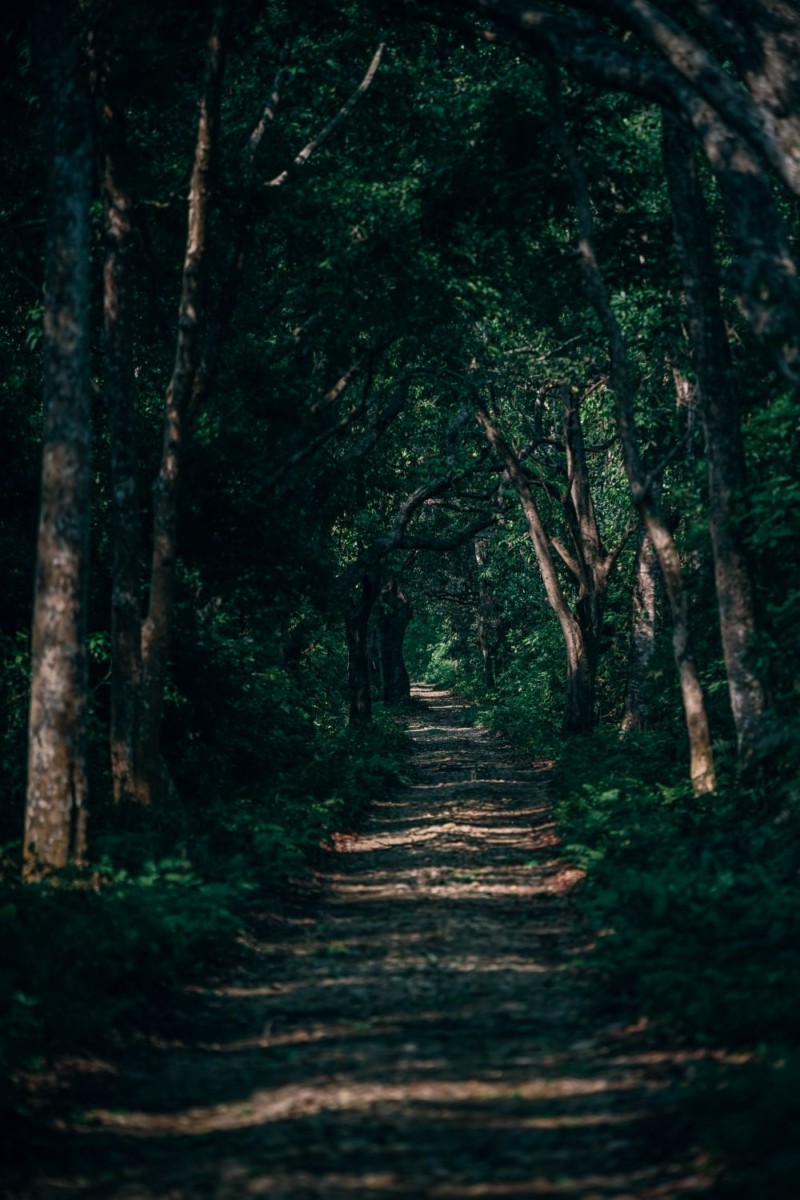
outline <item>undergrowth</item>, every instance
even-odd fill
[[[564,852],[587,873],[575,897],[596,936],[590,963],[603,972],[612,1017],[631,1022],[641,1018],[694,1046],[733,1052],[738,1065],[701,1069],[689,1080],[683,1108],[695,1140],[728,1166],[715,1195],[751,1199],[795,1196],[799,1156],[794,1142],[800,1111],[800,1013],[797,1003],[800,981],[798,879],[800,875],[800,817],[789,786],[745,787],[730,778],[714,796],[695,797],[681,778],[686,769],[667,734],[642,735],[621,740],[615,731],[584,738],[579,753],[564,751],[556,768],[553,795]]]
[[[15,1081],[20,1070],[35,1071],[60,1052],[101,1042],[126,1030],[150,1027],[170,990],[216,968],[240,951],[238,934],[248,929],[255,907],[268,895],[275,897],[313,865],[334,832],[356,828],[373,798],[397,786],[404,767],[405,736],[391,717],[378,716],[373,730],[327,732],[310,745],[306,762],[290,772],[275,773],[266,792],[253,785],[234,794],[213,793],[159,819],[105,818],[92,841],[92,868],[32,885],[20,883],[17,848],[8,848],[0,882],[0,1084],[0,1106],[25,1116],[25,1100]]]

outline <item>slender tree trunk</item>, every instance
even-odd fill
[[[639,534],[635,566],[632,597],[631,636],[628,664],[628,675],[625,701],[621,727],[623,733],[646,730],[649,726],[651,713],[648,674],[655,647],[658,570],[657,559],[651,542],[642,523]]]
[[[591,654],[581,625],[567,603],[551,556],[550,543],[527,478],[515,453],[502,437],[484,408],[477,404],[476,412],[490,442],[503,462],[510,478],[518,493],[544,586],[547,600],[559,623],[564,640],[566,653],[566,692],[563,725],[564,733],[588,732],[594,725],[596,655]]]
[[[139,711],[142,676],[141,642],[140,575],[140,517],[133,358],[131,272],[134,249],[133,206],[126,176],[126,151],[121,113],[109,96],[101,97],[101,127],[103,132],[102,179],[105,233],[103,317],[104,343],[104,382],[109,421],[111,485],[110,492],[112,546],[111,675],[110,754],[114,799],[116,803],[146,802],[150,791],[137,763]]]
[[[493,690],[497,684],[500,647],[500,622],[493,589],[486,575],[489,559],[489,540],[486,536],[475,539],[474,548],[475,558],[478,568],[477,636],[483,662],[487,687]]]
[[[194,162],[188,198],[188,229],[179,308],[175,362],[166,395],[162,454],[159,472],[153,488],[153,545],[148,610],[142,629],[142,655],[143,677],[139,756],[149,783],[151,797],[162,790],[166,779],[159,741],[172,623],[177,545],[178,495],[183,449],[183,418],[192,393],[200,352],[200,326],[204,314],[208,215],[211,193],[211,177],[217,155],[222,83],[226,43],[227,7],[219,5],[209,42],[205,84],[200,106]]]
[[[573,182],[579,237],[579,255],[588,295],[609,342],[616,419],[625,467],[634,503],[644,523],[658,559],[669,603],[673,626],[673,649],[679,679],[690,754],[690,778],[696,795],[715,790],[716,780],[710,734],[703,691],[691,652],[688,608],[678,552],[653,490],[653,479],[649,478],[643,466],[634,414],[633,393],[626,347],[594,250],[594,223],[585,173],[566,132],[557,78],[552,76],[550,90],[556,140]]]
[[[368,648],[370,683],[375,694],[383,695],[384,687],[382,643],[380,623],[376,618],[374,611],[369,625],[368,638]]]
[[[352,726],[363,726],[370,722],[372,715],[372,700],[370,683],[369,640],[370,619],[378,594],[378,569],[367,566],[360,572],[353,596],[348,599],[345,611],[345,627],[348,652],[348,689],[350,701],[349,721]]]
[[[388,703],[400,703],[410,698],[410,681],[404,660],[403,647],[406,631],[413,615],[410,603],[400,588],[396,579],[392,579],[382,588],[379,618],[383,684],[383,700]]]
[[[44,416],[41,505],[38,530],[33,625],[27,799],[25,820],[24,873],[30,879],[85,859],[87,809],[87,682],[86,625],[90,516],[89,219],[93,160],[88,93],[70,23],[73,6],[52,1],[39,4],[37,44],[44,85],[44,103],[50,126],[50,163],[45,267],[43,392]]]
[[[745,464],[737,392],[720,303],[716,268],[704,196],[698,179],[692,139],[677,121],[665,114],[663,130],[664,159],[673,213],[675,243],[682,266],[708,463],[710,524],[721,637],[740,763],[746,766],[756,755],[765,709],[764,691],[752,665],[756,624],[754,592],[746,547],[736,519],[735,506],[742,503],[745,492]]]

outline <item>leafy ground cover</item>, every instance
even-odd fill
[[[742,1054],[743,1064],[722,1072],[711,1068],[696,1073],[686,1094],[685,1115],[699,1139],[731,1166],[719,1194],[752,1198],[794,1195],[798,1163],[795,1135],[800,1089],[800,1022],[796,1000],[800,983],[800,910],[797,903],[800,821],[788,787],[746,788],[732,779],[717,795],[697,798],[679,781],[673,740],[665,734],[623,739],[608,731],[594,736],[579,755],[564,749],[555,772],[554,799],[565,852],[586,872],[577,899],[596,937],[591,958],[603,972],[618,1015],[627,1020],[643,1019],[692,1045]]]
[[[252,926],[253,913],[271,899],[273,906],[290,885],[312,868],[335,832],[357,827],[373,797],[395,788],[404,768],[404,734],[389,717],[358,737],[346,730],[318,738],[307,763],[265,796],[252,792],[223,796],[184,810],[177,830],[173,814],[168,822],[121,828],[118,821],[97,835],[94,864],[89,870],[34,885],[20,883],[17,860],[9,852],[0,884],[0,937],[4,949],[0,969],[0,1101],[24,1117],[27,1105],[14,1080],[20,1069],[34,1072],[64,1050],[101,1044],[129,1030],[148,1028],[177,986],[215,972],[242,951],[242,938]]]

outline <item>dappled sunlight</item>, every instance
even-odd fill
[[[668,1085],[659,1081],[645,1083],[634,1077],[628,1080],[589,1079],[564,1075],[558,1078],[508,1082],[467,1079],[456,1081],[440,1079],[387,1082],[333,1083],[323,1079],[312,1079],[303,1085],[294,1084],[251,1093],[238,1104],[194,1108],[175,1113],[143,1112],[119,1113],[107,1110],[93,1110],[83,1115],[97,1128],[122,1128],[127,1135],[169,1137],[191,1132],[195,1136],[225,1130],[248,1128],[287,1118],[303,1119],[321,1112],[363,1112],[380,1106],[429,1104],[446,1106],[436,1111],[436,1119],[462,1122],[465,1114],[460,1110],[447,1110],[447,1104],[472,1104],[485,1122],[487,1106],[509,1102],[571,1100],[636,1089],[659,1090]],[[579,1116],[564,1120],[552,1115],[542,1128],[574,1127],[583,1123]]]
[[[115,1200],[233,1200],[250,1196],[281,1200],[343,1197],[404,1200],[554,1196],[574,1200],[608,1197],[668,1200],[689,1190],[698,1173],[652,1141],[655,1115],[666,1110],[674,1083],[698,1056],[655,1050],[640,1027],[603,1033],[595,1028],[590,1000],[595,980],[580,964],[592,952],[565,895],[582,874],[561,857],[544,790],[547,772],[515,757],[481,729],[454,724],[463,708],[444,694],[417,688],[429,711],[410,721],[416,777],[399,796],[380,800],[365,831],[337,838],[316,878],[322,895],[318,911],[300,908],[266,921],[247,975],[185,990],[186,1001],[198,1007],[194,1042],[165,1040],[141,1050],[128,1073],[84,1078],[86,1100],[78,1120],[61,1121],[89,1159],[103,1149],[130,1165]],[[151,1161],[169,1174],[169,1187],[150,1189]]]

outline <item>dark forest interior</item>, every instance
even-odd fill
[[[794,1198],[800,1159],[800,684],[800,8],[794,0],[308,0],[179,3],[38,0],[11,6],[3,32],[0,472],[0,1106],[12,1197],[487,1197]]]

